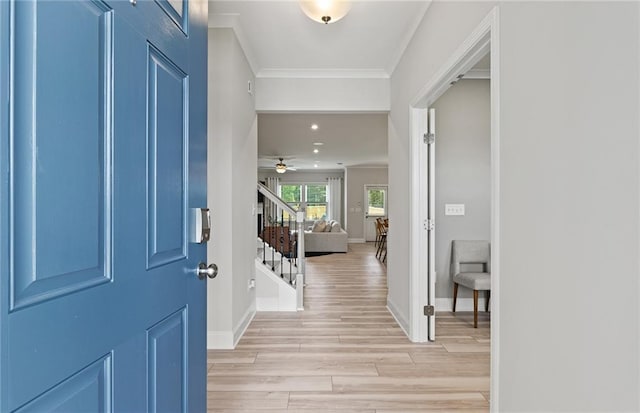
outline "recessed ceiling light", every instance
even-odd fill
[[[316,130],[318,129],[318,125],[316,124],[312,124],[311,127],[312,130]]]
[[[316,155],[319,151],[319,149],[315,148],[313,151],[313,153],[316,153]]]
[[[318,164],[317,163],[313,165],[315,166],[313,167],[318,168]]]
[[[316,146],[321,146],[325,143],[321,142],[314,142],[313,145]]]

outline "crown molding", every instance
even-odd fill
[[[249,42],[244,34],[239,22],[240,13],[211,13],[208,18],[208,28],[229,28],[233,30],[244,54],[250,66],[253,73],[257,73],[257,61],[251,47]]]
[[[431,0],[426,0],[420,12],[418,12],[413,20],[409,25],[410,29],[406,32],[404,37],[400,43],[399,46],[389,62],[386,72],[390,75],[392,75],[400,61],[413,37],[414,37],[415,33],[423,19],[432,2]]]
[[[239,13],[211,13],[208,18],[208,28],[232,28],[235,34],[256,78],[260,79],[389,79],[414,36],[432,1],[426,0],[421,9],[409,25],[410,29],[406,33],[388,64],[386,68],[376,69],[289,69],[264,68],[260,70],[257,60],[250,44],[241,27]]]
[[[260,70],[256,75],[256,78],[271,79],[358,79],[389,79],[389,73],[381,69],[267,69]]]
[[[386,164],[359,164],[350,166],[348,165],[345,166],[346,169],[388,169],[388,163],[384,163]]]

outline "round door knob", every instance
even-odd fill
[[[203,280],[206,276],[212,279],[216,277],[218,273],[218,268],[216,264],[211,264],[208,266],[204,263],[201,262],[198,267],[197,274],[199,279]]]

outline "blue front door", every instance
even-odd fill
[[[72,1],[0,1],[0,412],[145,412],[206,411],[206,286],[194,271],[206,257],[204,245],[192,242],[190,211],[206,203],[206,0],[151,0],[125,1],[76,0]]]

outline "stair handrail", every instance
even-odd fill
[[[278,207],[283,209],[284,211],[293,216],[296,216],[297,212],[288,204],[270,189],[262,183],[258,182],[257,185],[257,190],[278,206]]]
[[[298,211],[295,210],[268,187],[258,181],[257,186],[258,191],[279,208],[291,216],[295,216],[297,232],[297,265],[296,263],[297,272],[295,276],[296,300],[296,306],[298,311],[304,310],[304,294],[303,290],[305,279],[306,267],[304,233],[304,226],[306,218],[306,212],[303,207]]]

